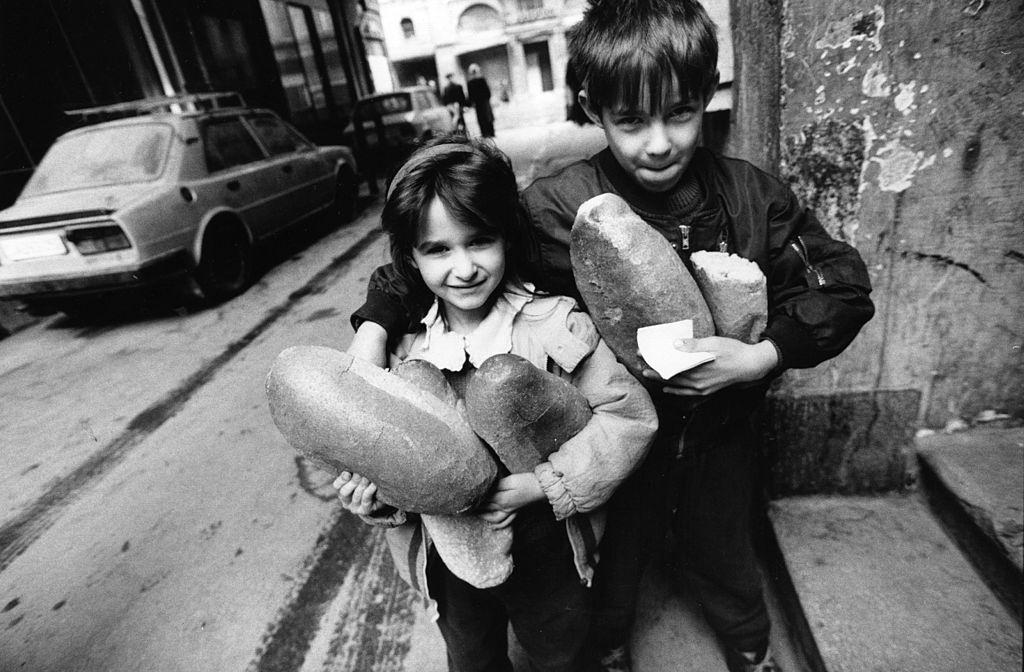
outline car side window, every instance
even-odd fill
[[[203,127],[204,147],[206,161],[209,172],[214,172],[264,159],[264,154],[250,132],[238,118],[209,120]]]
[[[305,145],[284,123],[272,116],[254,116],[247,119],[257,136],[270,155],[274,156],[296,152]]]

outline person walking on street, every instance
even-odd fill
[[[454,76],[451,72],[445,75],[447,82],[442,93],[442,103],[447,106],[452,116],[456,123],[456,133],[466,134],[466,128],[463,110],[467,103],[466,95],[461,85],[454,81]]]
[[[482,137],[494,137],[494,118],[490,102],[491,92],[487,80],[482,76],[479,64],[473,63],[468,68],[469,78],[467,84],[467,89],[469,105],[475,109],[478,123]]]

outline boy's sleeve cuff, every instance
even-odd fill
[[[357,330],[362,323],[366,321],[374,322],[382,326],[391,338],[404,333],[408,320],[407,312],[404,306],[395,302],[389,295],[380,290],[369,289],[365,303],[352,314],[350,320],[353,330]]]
[[[772,374],[776,374],[787,368],[806,368],[814,366],[819,362],[815,356],[818,351],[817,344],[806,328],[794,319],[784,315],[780,315],[772,319],[763,335],[764,340],[770,341],[776,348],[780,356],[778,365]]]

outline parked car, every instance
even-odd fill
[[[454,132],[455,122],[448,108],[442,104],[433,88],[426,86],[415,86],[398,89],[392,92],[377,94],[359,99],[354,108],[352,120],[343,131],[343,143],[355,149],[357,159],[363,170],[363,175],[375,189],[377,176],[384,176],[388,170],[407,156],[418,143],[436,136]]]
[[[21,299],[30,306],[82,312],[91,298],[122,289],[192,279],[210,302],[224,301],[247,288],[254,278],[254,250],[263,240],[302,220],[329,211],[342,222],[354,217],[357,192],[357,166],[349,148],[338,146],[317,147],[271,111],[235,105],[222,106],[223,94],[203,94],[79,110],[81,115],[132,115],[67,132],[54,142],[12,206],[0,212],[0,299]]]

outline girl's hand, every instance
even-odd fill
[[[538,480],[533,473],[522,473],[509,475],[499,480],[489,498],[481,507],[479,515],[482,519],[490,523],[496,530],[509,525],[513,521],[517,510],[531,503],[544,500],[545,496]]]
[[[709,337],[698,339],[680,339],[675,342],[675,347],[682,352],[710,352],[716,355],[716,359],[679,374],[666,381],[666,385],[662,388],[665,393],[680,396],[706,396],[737,383],[759,380],[773,370],[778,363],[778,354],[771,342],[764,341],[751,345],[735,339],[720,337]],[[645,378],[658,381],[664,380],[652,369],[644,369],[643,374]]]
[[[378,487],[366,478],[358,474],[343,471],[332,484],[339,492],[339,498],[346,509],[355,514],[366,516],[374,513],[385,505],[377,500],[375,496]]]

